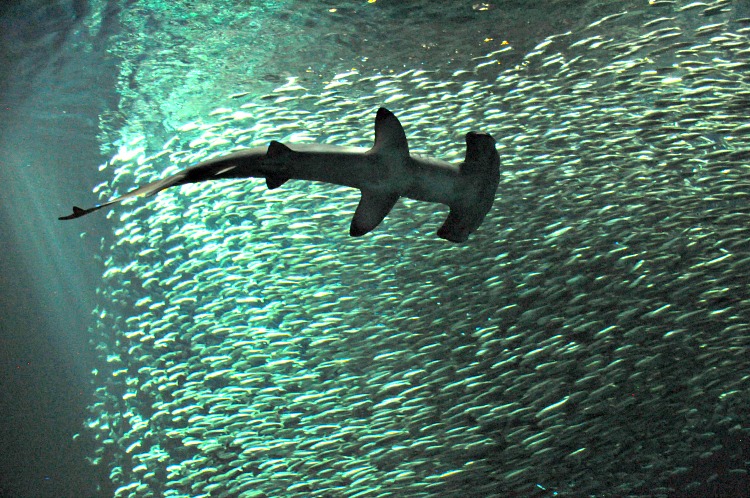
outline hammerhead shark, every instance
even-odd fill
[[[481,224],[493,203],[499,180],[499,159],[494,140],[489,134],[470,132],[466,135],[466,153],[464,162],[458,165],[410,154],[405,132],[394,114],[382,107],[377,112],[375,122],[375,144],[370,149],[319,144],[283,144],[273,140],[269,146],[245,149],[197,164],[166,178],[146,184],[114,199],[87,209],[74,206],[72,214],[58,218],[64,220],[76,218],[140,195],[152,196],[170,187],[211,180],[246,178],[265,178],[268,189],[276,189],[290,179],[317,181],[356,188],[361,191],[361,197],[350,226],[350,236],[363,236],[379,225],[400,197],[445,204],[450,208],[448,217],[437,232],[438,236],[451,242],[464,242]]]

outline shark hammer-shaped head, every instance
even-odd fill
[[[499,157],[495,145],[495,141],[489,134],[473,132],[469,132],[466,136],[466,142],[467,148],[464,162],[460,166],[461,191],[456,200],[448,204],[451,210],[448,217],[437,233],[439,237],[454,242],[463,242],[480,226],[493,204],[500,177],[499,170]]]

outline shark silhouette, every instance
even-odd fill
[[[361,190],[361,197],[350,226],[350,236],[361,236],[371,231],[380,224],[400,197],[445,204],[450,208],[448,217],[437,232],[438,237],[454,242],[463,242],[479,227],[493,204],[499,181],[499,158],[493,138],[489,134],[471,132],[466,135],[467,150],[464,162],[458,165],[410,154],[404,130],[395,115],[385,108],[377,110],[375,125],[375,143],[371,149],[335,146],[322,144],[283,144],[272,140],[269,146],[246,149],[200,163],[168,177],[137,188],[120,197],[87,209],[73,207],[73,213],[58,219],[65,220],[76,218],[140,195],[152,196],[170,187],[211,180],[255,177],[265,178],[268,189],[277,188],[290,179],[317,181],[352,187]]]

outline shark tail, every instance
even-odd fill
[[[204,162],[183,170],[171,176],[141,186],[121,196],[90,208],[86,209],[74,206],[72,214],[57,218],[61,220],[75,219],[104,208],[116,205],[126,200],[140,196],[153,196],[170,187],[216,179],[239,178],[243,176],[236,176],[236,171],[242,160],[231,156],[221,158]]]
[[[155,181],[137,188],[119,197],[98,205],[85,209],[75,206],[74,205],[72,214],[57,218],[60,220],[68,220],[78,218],[104,208],[118,204],[124,201],[141,195],[152,196],[170,187],[183,183],[187,176],[188,169],[167,178]]]

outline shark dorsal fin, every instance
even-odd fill
[[[409,152],[408,144],[405,133],[401,124],[394,114],[385,108],[381,107],[377,111],[375,123],[375,142],[371,152],[377,152],[385,150],[396,151],[398,155],[404,156],[408,156]]]

